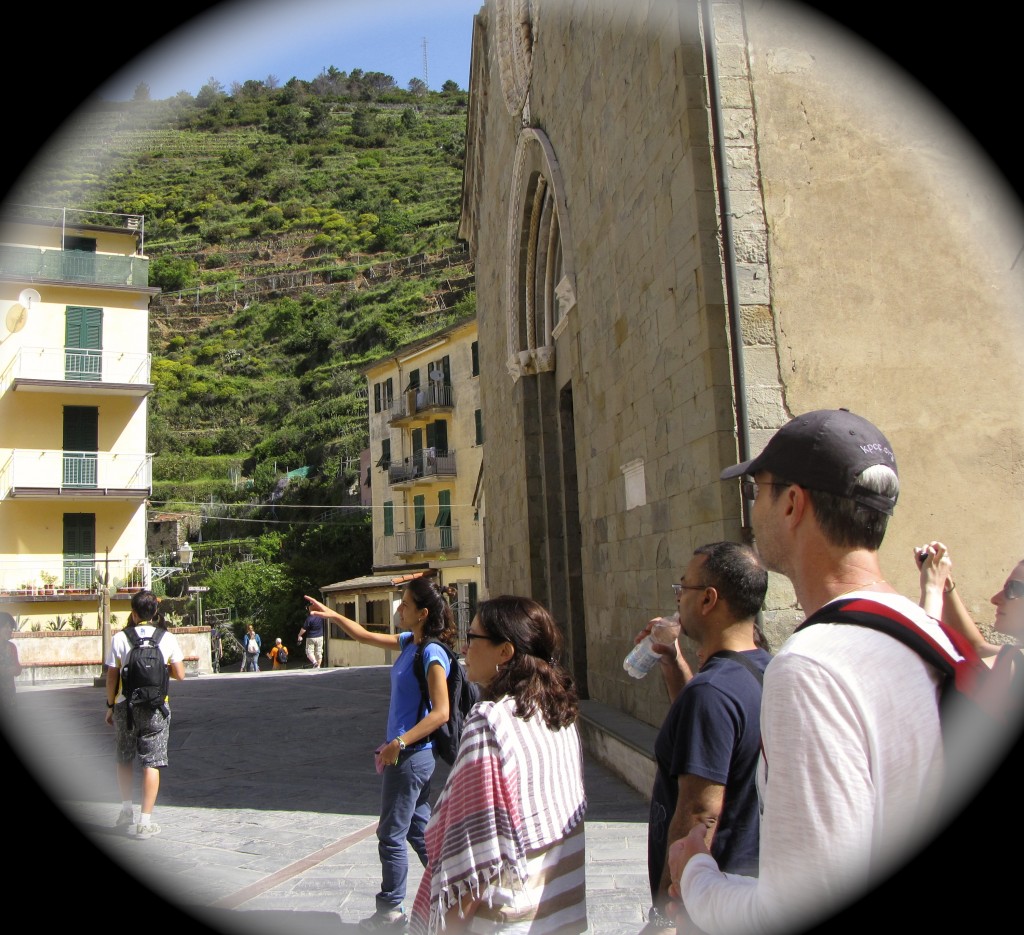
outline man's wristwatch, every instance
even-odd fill
[[[395,738],[399,746],[399,752],[405,751],[407,746],[400,735]]]
[[[677,928],[677,922],[661,914],[656,907],[652,906],[649,910],[648,917],[648,921],[656,928]]]
[[[115,706],[116,702],[112,703],[110,702],[106,702],[106,707],[109,709],[113,709]]]

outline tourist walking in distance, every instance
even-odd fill
[[[117,783],[123,803],[114,827],[133,829],[137,838],[148,838],[160,833],[160,826],[151,820],[159,791],[161,770],[168,765],[168,746],[171,717],[169,697],[164,696],[161,703],[153,707],[133,702],[130,710],[121,671],[128,662],[133,646],[132,637],[142,640],[153,639],[169,675],[178,681],[186,678],[182,651],[174,634],[166,630],[156,596],[147,590],[132,595],[129,623],[113,636],[106,660],[106,724],[114,726]],[[135,761],[141,767],[141,810],[138,822],[134,821],[133,791]]]

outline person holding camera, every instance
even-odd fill
[[[952,575],[952,561],[947,546],[938,540],[915,548],[915,557],[920,573],[921,596],[920,605],[928,614],[964,636],[986,664],[992,667],[1001,653],[1007,651],[1004,645],[990,642],[977,626],[962,600]],[[1024,639],[1024,576],[1024,559],[1012,569],[1001,588],[989,599],[996,609],[993,627],[996,631],[1012,638],[1018,647]],[[1024,662],[1024,654],[1017,648],[1016,653]]]

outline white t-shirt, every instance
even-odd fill
[[[681,878],[681,894],[693,921],[710,935],[785,932],[804,927],[843,909],[913,854],[908,852],[937,830],[933,816],[942,780],[943,755],[938,708],[939,675],[914,652],[885,634],[848,624],[816,624],[791,636],[770,663],[765,673],[761,717],[763,751],[758,773],[758,789],[762,807],[759,878],[723,875],[711,857],[701,855],[690,860]],[[957,656],[936,622],[909,600],[898,595],[857,592],[892,607],[912,618]]]
[[[123,667],[131,647],[124,629],[114,634],[105,662],[106,666],[119,669]],[[183,661],[183,655],[180,645],[172,632],[168,629],[158,645],[166,664]],[[152,636],[155,632],[156,628],[150,625],[138,624],[135,629],[140,637]],[[123,699],[123,695],[119,688],[118,699]]]

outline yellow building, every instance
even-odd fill
[[[434,574],[440,584],[456,586],[453,606],[461,634],[465,632],[480,596],[483,582],[480,483],[484,433],[479,396],[479,361],[475,318],[450,327],[401,348],[391,356],[364,367],[369,398],[370,480],[373,536],[373,572],[364,578],[330,584],[322,589],[327,602],[368,627],[391,632],[404,583],[413,574]],[[329,655],[331,665],[376,664],[386,660],[381,652],[357,646],[351,640],[330,640]]]
[[[149,288],[143,217],[6,205],[0,223],[0,608],[14,615],[21,631],[101,626],[104,583],[117,623],[125,621],[132,591],[151,584],[146,553],[146,503],[151,491],[152,455],[146,452],[147,398],[151,390],[148,346],[148,305],[157,288]],[[99,658],[76,664],[99,664]],[[58,658],[44,664],[61,665]]]

